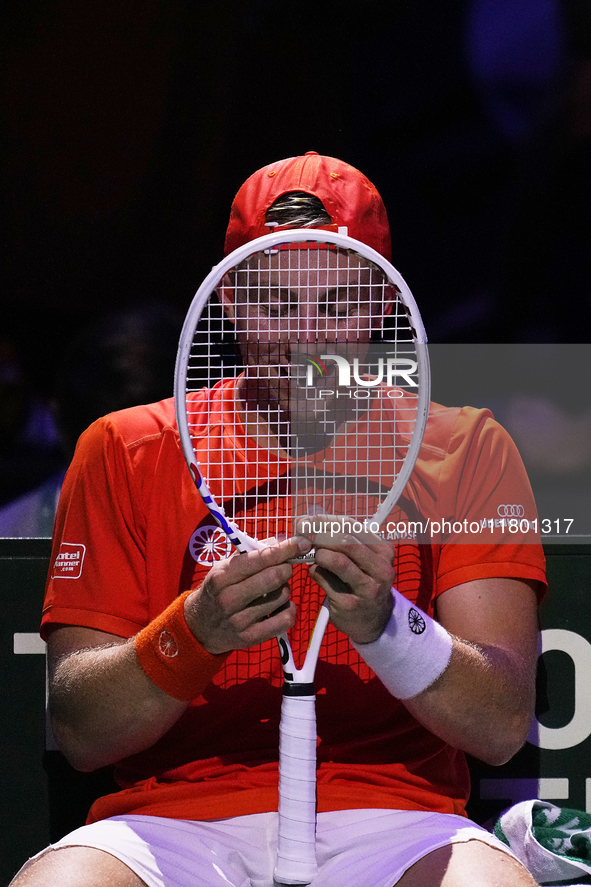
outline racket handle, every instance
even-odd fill
[[[278,838],[277,860],[274,873],[275,880],[281,884],[296,885],[308,885],[317,873],[316,848],[316,746],[317,739],[315,703],[315,695],[286,695],[294,692],[294,685],[287,684],[284,689],[280,726]]]

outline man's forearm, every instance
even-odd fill
[[[448,667],[433,684],[415,697],[405,700],[405,705],[414,717],[428,729],[450,744],[492,765],[504,764],[524,743],[532,720],[535,698],[535,668],[516,655],[498,648],[470,644],[453,637],[452,655]]]
[[[97,769],[151,746],[174,724],[187,707],[187,703],[173,698],[156,686],[144,673],[138,662],[132,640],[73,652],[61,658],[53,670],[50,687],[50,708],[53,730],[59,746],[75,768],[86,771]]]
[[[354,646],[392,694],[403,702],[420,723],[451,745],[492,764],[501,764],[510,758],[525,741],[532,719],[535,697],[535,676],[537,657],[537,609],[534,586],[517,580],[491,579],[463,584],[447,591],[437,601],[441,623],[436,621],[393,589],[394,606],[391,618],[379,638],[371,644]]]

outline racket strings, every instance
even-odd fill
[[[389,370],[388,358],[414,360],[416,353],[412,325],[398,289],[381,268],[351,250],[307,242],[254,253],[224,275],[210,295],[197,326],[187,370],[188,418],[196,458],[213,496],[240,531],[259,540],[292,533],[294,516],[323,512],[368,517],[384,499],[404,463],[416,418],[417,398],[411,386],[398,386],[399,396],[388,396],[399,381]],[[372,370],[365,360],[376,342],[388,342]],[[341,376],[342,359],[348,364],[348,375]],[[368,498],[368,482],[375,485]]]

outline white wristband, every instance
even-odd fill
[[[368,644],[352,644],[393,696],[402,700],[412,698],[429,687],[447,668],[452,654],[452,638],[445,628],[410,602],[397,590],[393,588],[394,609],[385,629],[378,639]]]

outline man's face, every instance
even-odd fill
[[[248,388],[247,403],[260,408],[278,408],[288,411],[293,351],[309,348],[316,352],[333,349],[340,343],[363,345],[369,343],[372,331],[381,327],[389,292],[382,273],[356,254],[348,251],[307,248],[279,250],[270,255],[258,252],[231,275],[231,286],[224,286],[221,293],[227,315],[234,324],[244,364]]]

